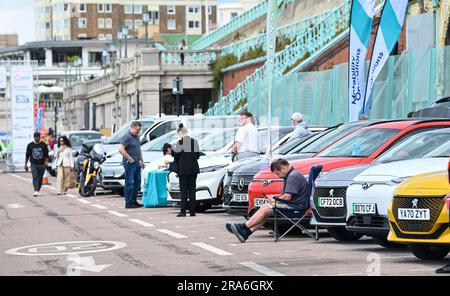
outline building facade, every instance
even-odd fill
[[[18,35],[16,34],[0,34],[0,47],[4,47],[17,46],[18,44]]]
[[[126,26],[129,30],[129,38],[138,38],[144,26],[143,14],[149,13],[149,25],[153,27],[152,32],[159,34],[172,34],[201,35],[209,29],[217,26],[217,5],[215,0],[207,0],[207,7],[204,0],[88,0],[77,1],[72,0],[35,0],[34,4],[35,12],[35,29],[37,41],[56,40],[66,40],[87,39],[110,40],[120,38],[122,27]]]

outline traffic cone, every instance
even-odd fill
[[[50,185],[48,176],[49,176],[48,172],[46,169],[44,173],[42,185]]]

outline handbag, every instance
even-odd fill
[[[68,177],[66,181],[66,188],[69,189],[75,188],[77,187],[76,180],[76,172],[74,170],[70,170]]]

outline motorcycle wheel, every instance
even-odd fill
[[[85,185],[85,181],[86,175],[82,174],[81,175],[80,179],[79,194],[84,197],[89,197],[93,195],[96,189],[97,185],[96,177],[92,177],[89,181],[87,185]]]

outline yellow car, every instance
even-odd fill
[[[447,171],[443,171],[432,173],[424,174],[412,177],[403,182],[396,190],[394,197],[390,204],[388,211],[389,216],[390,232],[388,236],[389,241],[406,244],[415,256],[421,259],[428,260],[437,260],[446,257],[450,250],[450,189],[449,176]]]

